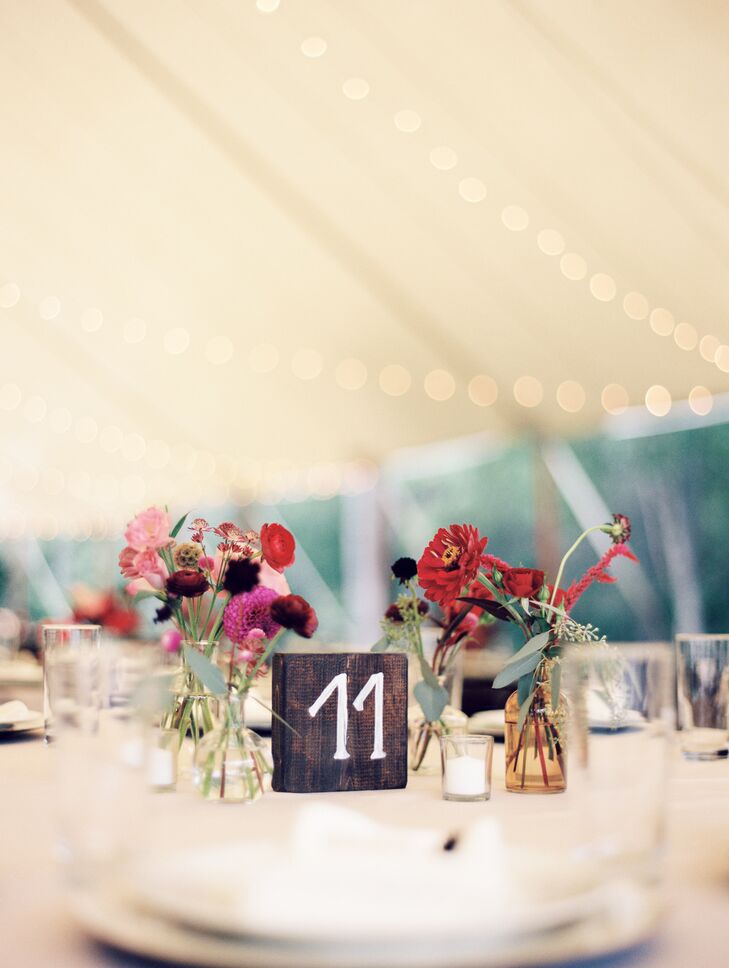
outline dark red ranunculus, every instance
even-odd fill
[[[281,572],[295,562],[295,540],[292,534],[284,527],[277,523],[263,525],[260,531],[261,548],[263,559],[275,570]]]
[[[193,598],[199,597],[209,590],[210,586],[203,573],[194,569],[181,569],[171,574],[167,579],[166,584],[167,592],[171,595],[180,597]]]
[[[517,568],[510,568],[503,573],[502,582],[504,589],[510,594],[518,598],[532,598],[536,596],[544,584],[544,574],[542,570],[521,567]]]
[[[311,638],[318,627],[318,619],[314,610],[303,597],[291,594],[274,599],[270,607],[270,613],[273,620],[283,627],[291,630],[302,637]]]
[[[426,548],[418,563],[418,578],[428,600],[435,602],[445,608],[449,605],[461,594],[462,590],[474,580],[483,561],[487,538],[480,536],[478,531],[474,526],[452,524],[449,529],[440,528]]]

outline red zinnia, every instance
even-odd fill
[[[450,529],[440,528],[426,548],[418,563],[418,579],[427,599],[445,607],[460,595],[464,587],[470,584],[475,578],[484,559],[484,552],[488,539],[480,537],[477,529],[470,525],[461,525],[451,524]]]
[[[292,534],[284,527],[277,523],[263,525],[260,532],[261,549],[263,559],[276,571],[281,572],[295,561],[295,540]]]

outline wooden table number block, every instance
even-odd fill
[[[407,656],[403,654],[348,653],[344,654],[276,654],[273,661],[273,709],[296,733],[274,717],[272,738],[274,764],[273,789],[282,792],[356,791],[406,787],[407,780],[407,710],[408,688]]]

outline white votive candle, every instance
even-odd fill
[[[469,755],[462,756],[448,759],[446,764],[445,779],[445,791],[451,794],[466,796],[475,796],[486,793],[485,763],[483,758]]]
[[[451,734],[441,737],[441,747],[443,774],[442,781],[442,794],[445,799],[460,800],[482,800],[489,799],[491,790],[491,769],[493,746],[493,738],[489,736],[462,734]]]
[[[147,782],[149,786],[157,790],[174,788],[176,780],[175,758],[172,751],[159,747],[151,747],[148,752],[147,767]]]

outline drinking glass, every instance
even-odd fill
[[[100,625],[49,624],[43,626],[44,694],[45,740],[49,744],[61,733],[69,731],[84,734],[94,733],[98,728],[101,699],[100,692]]]
[[[681,749],[685,758],[697,760],[725,759],[729,754],[729,634],[679,634],[676,638],[677,694]]]
[[[463,734],[450,734],[440,737],[442,773],[442,795],[444,800],[462,801],[490,800],[493,750],[493,737],[487,735]]]
[[[655,882],[661,874],[664,845],[667,782],[672,749],[671,740],[674,723],[674,678],[671,648],[665,643],[638,643],[619,646],[596,644],[572,647],[563,658],[562,684],[567,698],[569,744],[568,791],[574,828],[570,835],[581,839],[583,856],[590,856],[608,877],[610,871],[646,882]]]

